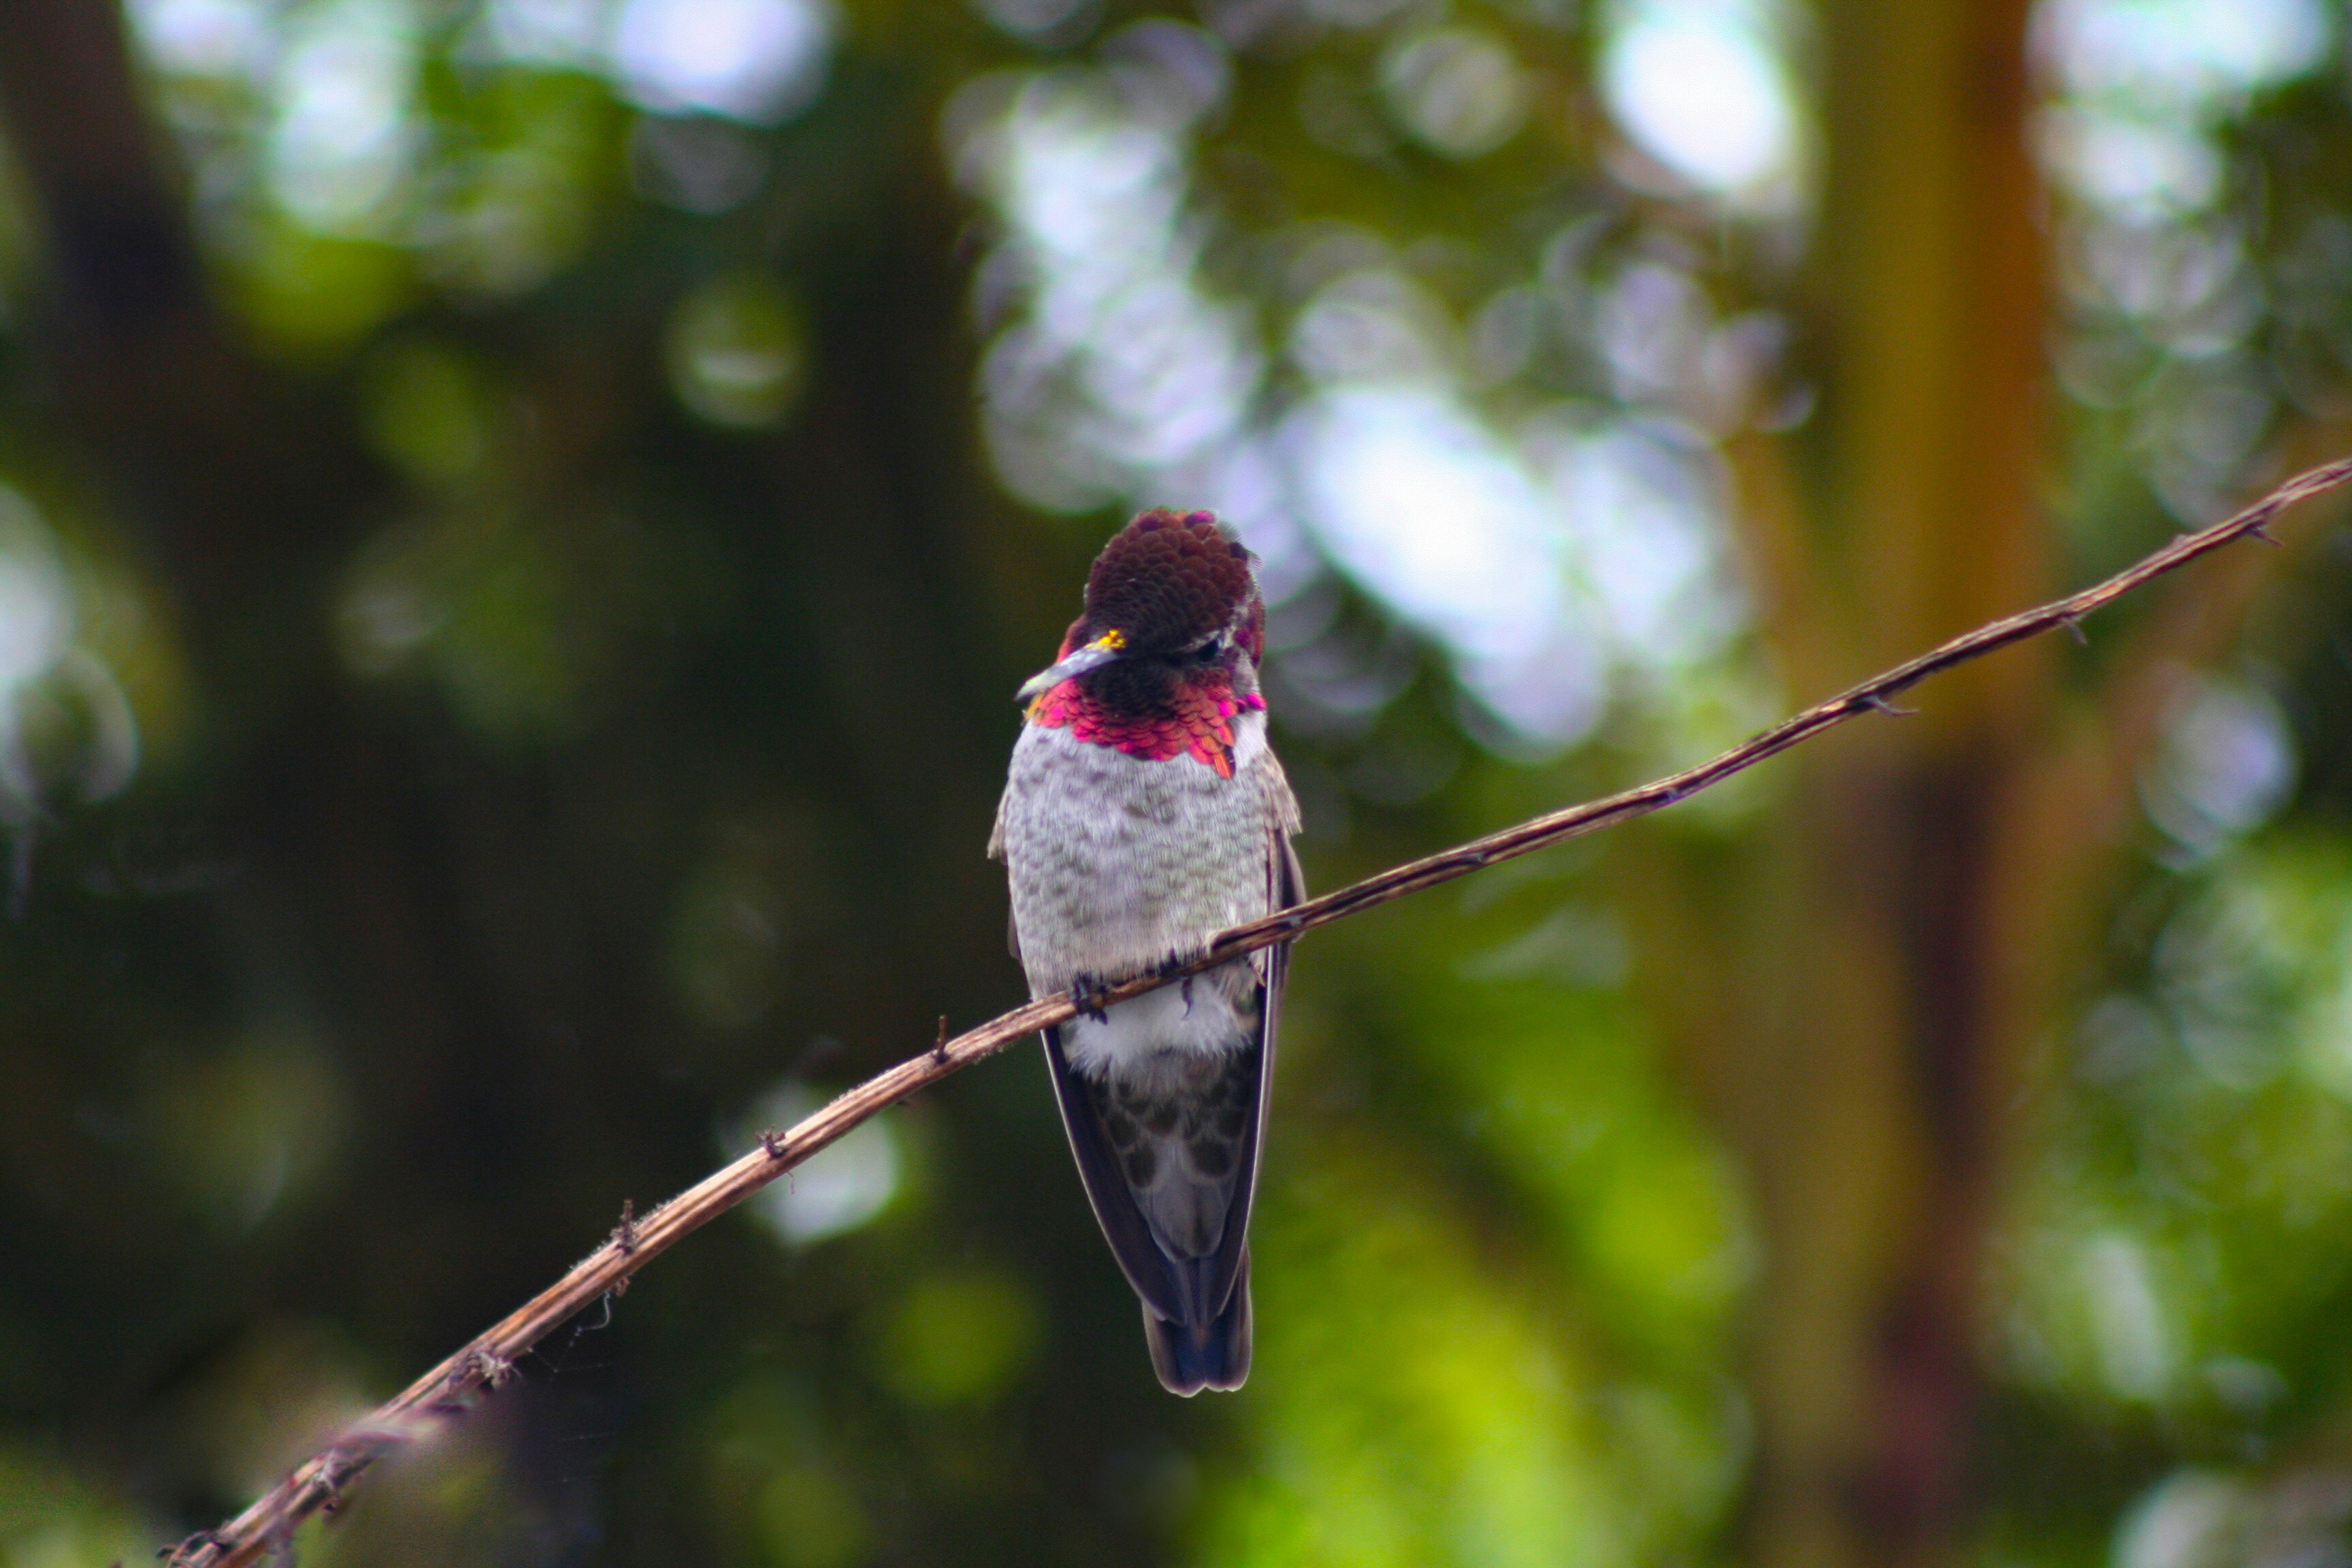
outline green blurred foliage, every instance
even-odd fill
[[[1617,508],[1631,539],[1511,563],[1592,636],[1550,661],[1592,670],[1580,721],[1515,729],[1507,684],[1479,685],[1477,637],[1321,539],[1294,542],[1270,683],[1322,886],[1728,741],[1780,703],[1719,492],[1730,442],[1801,425],[1814,392],[1790,338],[1816,185],[1800,16],[1773,18],[1800,123],[1786,168],[1712,192],[1611,121],[1606,70],[1640,7],[1480,4],[771,5],[832,28],[814,87],[668,102],[598,51],[626,17],[590,5],[143,0],[131,12],[147,100],[184,174],[210,310],[319,424],[287,427],[301,503],[254,485],[273,551],[226,563],[247,597],[205,598],[87,410],[54,396],[46,321],[74,288],[20,172],[0,156],[0,810],[18,909],[0,934],[0,1566],[100,1565],[230,1513],[278,1468],[592,1246],[625,1196],[644,1206],[835,1088],[1019,995],[984,841],[1022,677],[1052,649],[1093,548],[1130,500],[1182,502],[1181,422],[1125,384],[1220,366],[1233,422],[1206,445],[1276,451],[1354,388],[1414,375],[1535,473],[1637,450],[1664,479]],[[1349,924],[1300,950],[1255,1252],[1260,1358],[1246,1392],[1181,1406],[1161,1396],[1025,1052],[898,1112],[551,1340],[509,1394],[366,1485],[300,1549],[325,1563],[1643,1564],[1727,1559],[1759,1468],[1745,1355],[1767,1248],[1746,1172],[1686,1087],[1658,994],[1714,982],[1633,905],[1634,856],[1551,853]],[[2180,707],[2034,1128],[1996,1236],[1982,1552],[1989,1561],[2176,1564],[2341,1559],[2352,1274],[2352,584],[2336,534],[2211,705]],[[2060,188],[2057,513],[2075,575],[2146,549],[2352,409],[2352,106],[2340,14],[2306,54],[2177,121],[2207,185],[2132,205]],[[1786,792],[1763,777],[1712,794],[1659,833],[1727,868],[1753,853]],[[1109,159],[1103,231],[1056,261],[1047,208],[1078,157]],[[2162,116],[2131,88],[2053,82],[2050,115]]]

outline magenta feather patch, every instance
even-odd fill
[[[1066,680],[1039,698],[1030,712],[1030,721],[1049,728],[1069,728],[1076,739],[1149,760],[1168,761],[1183,754],[1207,764],[1222,777],[1233,777],[1235,739],[1232,721],[1244,710],[1265,710],[1264,698],[1256,693],[1235,694],[1223,670],[1181,686],[1169,711],[1138,715],[1117,713],[1085,691],[1079,679]]]

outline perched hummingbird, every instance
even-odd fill
[[[989,851],[1009,869],[1013,948],[1034,996],[1093,991],[1202,953],[1213,933],[1302,900],[1303,879],[1289,843],[1298,809],[1268,740],[1256,666],[1263,648],[1264,608],[1249,552],[1204,511],[1144,510],[1108,542],[1089,571],[1083,606],[1054,664],[1019,689],[1027,709]],[[1240,1387],[1249,1370],[1252,1341],[1246,1232],[1262,1145],[1287,951],[1279,945],[1045,1031],[1044,1043],[1068,1139],[1097,1221],[1139,1298],[1154,1371],[1173,1394]]]

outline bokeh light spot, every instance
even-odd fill
[[[1030,1367],[1041,1341],[1043,1313],[1034,1291],[1019,1279],[996,1268],[933,1275],[916,1283],[892,1310],[877,1347],[879,1374],[884,1384],[912,1403],[926,1406],[983,1404],[1004,1393]]]
[[[667,340],[672,387],[687,407],[707,421],[728,428],[749,430],[773,427],[790,416],[808,375],[806,330],[795,301],[777,283],[758,276],[740,276],[707,284],[678,304]]]
[[[2201,0],[2047,0],[2037,8],[2036,27],[2043,51],[2053,59],[2068,88],[2077,94],[2105,95],[2187,107],[2219,95],[2233,95],[2294,76],[2318,63],[2327,42],[2329,24],[2323,7],[2313,0],[2238,0],[2222,11]]]
[[[852,1568],[872,1556],[874,1529],[866,1513],[838,1477],[824,1469],[803,1466],[781,1470],[762,1485],[756,1506],[761,1544],[768,1562],[777,1568]]]
[[[370,363],[362,385],[362,413],[373,446],[414,481],[429,486],[449,485],[474,476],[482,468],[494,435],[494,414],[479,369],[462,353],[446,345],[414,341],[388,346]]]
[[[2149,816],[2189,858],[2204,857],[2260,825],[2284,803],[2297,773],[2297,757],[2286,720],[2274,700],[2254,685],[2218,679],[2193,681],[2175,708],[2159,753],[2142,784],[2141,796]]]
[[[49,671],[69,645],[73,629],[73,605],[64,569],[47,532],[29,501],[13,489],[0,483],[0,700],[5,700],[25,685]]]
[[[271,187],[286,211],[300,223],[323,232],[357,235],[376,234],[393,218],[422,132],[408,112],[419,67],[413,19],[392,0],[341,0],[305,14],[281,62],[278,116],[269,144]]]
[[[147,58],[163,70],[191,75],[257,79],[263,77],[279,45],[271,29],[271,7],[260,0],[140,0],[127,10]]]
[[[884,1214],[901,1189],[906,1163],[895,1114],[887,1112],[864,1122],[764,1189],[753,1202],[753,1214],[761,1226],[789,1248],[796,1250],[856,1230]],[[740,1154],[756,1146],[761,1131],[783,1131],[822,1107],[826,1097],[799,1079],[789,1078],[762,1094],[723,1142],[730,1154]]]
[[[2196,1568],[2245,1560],[2234,1550],[2237,1536],[2250,1521],[2253,1501],[2242,1482],[2208,1470],[2188,1468],[2168,1476],[2126,1510],[2117,1526],[2113,1551],[2114,1568]]]
[[[830,0],[625,0],[614,24],[611,54],[622,90],[634,102],[661,113],[703,111],[757,124],[776,124],[808,107],[819,96],[839,22]]]
[[[1705,0],[1655,0],[1633,7],[1607,42],[1601,63],[1602,87],[1610,109],[1630,135],[1653,156],[1703,190],[1727,195],[1756,189],[1791,174],[1797,152],[1797,123],[1790,89],[1761,21],[1745,5]]]
[[[1066,46],[1083,34],[1100,9],[1099,0],[971,0],[976,9],[992,25],[1024,40],[1044,47]]]
[[[1381,82],[1392,114],[1419,142],[1454,160],[1474,158],[1501,147],[1516,134],[1527,114],[1527,92],[1521,70],[1507,46],[1490,34],[1469,27],[1449,26],[1401,39],[1384,55]]]

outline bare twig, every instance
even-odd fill
[[[434,1368],[218,1530],[196,1533],[172,1553],[170,1568],[237,1568],[268,1552],[309,1515],[339,1500],[343,1489],[367,1464],[426,1434],[475,1391],[503,1380],[517,1361],[569,1317],[624,1289],[637,1270],[872,1115],[1024,1037],[1075,1016],[1073,998],[1057,994],[1013,1010],[933,1047],[846,1091],[789,1130],[761,1134],[760,1146],[640,1218],[625,1205],[622,1224],[606,1242],[552,1285]],[[2148,582],[2242,537],[2259,535],[2275,516],[2297,502],[2352,481],[2352,457],[2308,470],[2221,523],[2178,539],[2131,567],[2073,595],[1978,628],[1812,707],[1704,763],[1616,795],[1549,813],[1218,934],[1197,959],[1108,987],[1086,998],[1089,1008],[1121,1001],[1401,897],[1455,879],[1476,869],[1658,811],[1864,713],[1904,713],[1890,700],[1932,675],[2055,627],[2074,628],[2079,619]]]

